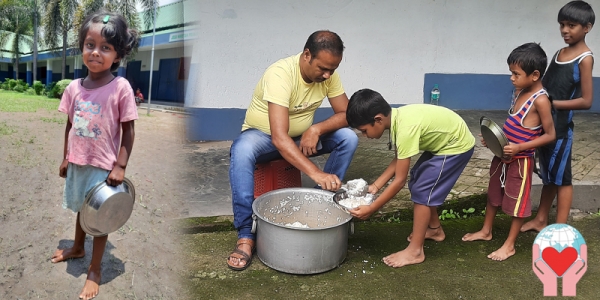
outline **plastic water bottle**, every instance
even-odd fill
[[[434,84],[434,86],[431,92],[430,104],[437,105],[439,104],[440,92],[438,85],[439,84]]]

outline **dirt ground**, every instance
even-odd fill
[[[56,264],[50,263],[50,257],[57,248],[70,247],[73,243],[76,214],[62,207],[64,180],[57,175],[62,154],[66,115],[53,110],[40,109],[36,112],[0,112],[0,181],[2,185],[0,200],[0,299],[76,299],[83,287],[91,258],[92,238],[88,236],[85,243],[86,257]],[[181,172],[184,168],[183,154],[185,115],[168,112],[153,111],[146,117],[146,108],[137,110],[141,118],[135,123],[135,143],[125,176],[134,183],[136,194],[134,210],[125,226],[109,236],[102,262],[102,277],[98,299],[177,299],[186,298],[180,284],[183,265],[178,255],[179,245],[174,220],[185,214],[180,191]]]

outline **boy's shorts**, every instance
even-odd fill
[[[79,212],[84,202],[88,192],[96,185],[106,180],[110,172],[106,170],[88,165],[83,166],[75,164],[68,163],[67,174],[63,197],[63,208],[72,210],[75,212]]]
[[[530,196],[534,163],[533,157],[523,158],[519,158],[507,164],[503,163],[498,157],[494,157],[491,163],[490,170],[490,178],[488,188],[488,202],[493,206],[502,208],[503,212],[510,216],[522,218],[531,216],[531,201]]]
[[[567,137],[558,139],[553,142],[538,148],[537,150],[537,154],[539,158],[540,174],[544,185],[555,184],[553,185],[564,186],[572,185],[571,157],[573,140],[572,133]]]
[[[439,206],[443,203],[471,158],[475,148],[464,153],[456,155],[434,155],[430,152],[423,152],[418,160],[410,171],[410,179],[408,185],[411,194],[411,198],[414,203],[432,207]]]

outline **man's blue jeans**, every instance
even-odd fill
[[[231,147],[229,176],[232,195],[232,201],[234,217],[234,225],[238,232],[238,238],[248,238],[255,239],[255,235],[251,233],[252,221],[252,205],[254,198],[254,172],[255,164],[262,163],[282,158],[279,152],[273,144],[270,136],[257,129],[249,129],[242,132],[234,141]],[[337,175],[342,181],[351,161],[358,144],[358,135],[349,128],[343,128],[333,132],[320,136],[320,142],[322,146],[315,156],[331,153],[324,167],[324,172]],[[299,141],[301,137],[296,137],[294,141]]]

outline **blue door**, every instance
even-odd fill
[[[171,58],[167,59],[161,59],[159,64],[158,81],[158,85],[157,100],[173,102],[184,102],[184,98],[179,95],[182,95],[182,91],[178,91],[180,86],[178,83],[178,76],[180,64],[180,58]]]
[[[148,83],[148,79],[144,80],[141,77],[141,61],[131,61],[133,62],[128,62],[126,70],[126,78],[130,83],[134,91],[139,87],[143,95],[147,98],[149,85]]]

